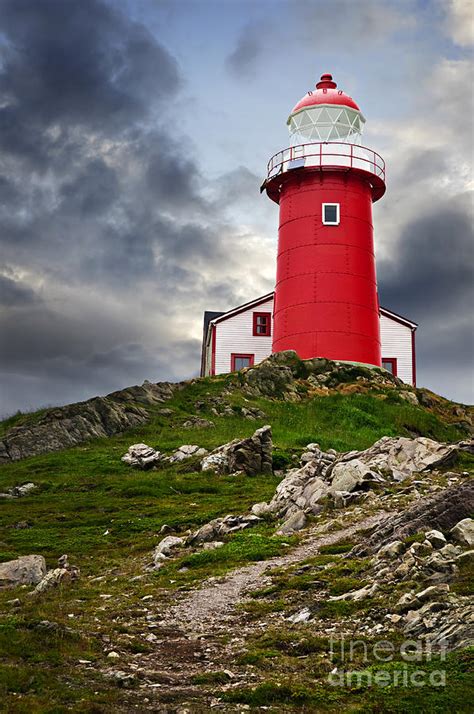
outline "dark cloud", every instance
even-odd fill
[[[467,207],[453,201],[452,204],[440,202],[431,213],[405,225],[391,260],[379,263],[379,275],[381,287],[382,301],[396,309],[411,313],[416,312],[419,319],[425,319],[434,314],[438,317],[451,314],[459,305],[474,305],[473,235],[472,223]]]
[[[474,352],[474,338],[472,322],[472,307],[474,303],[474,245],[469,196],[461,196],[440,200],[430,208],[423,208],[424,214],[404,226],[390,259],[379,261],[378,268],[381,303],[391,309],[403,314],[419,323],[417,338],[418,382],[443,394],[466,402],[473,398],[474,382],[471,369]]]
[[[7,307],[19,307],[30,306],[38,302],[39,298],[35,293],[28,285],[24,285],[20,282],[5,276],[0,275],[0,306]]]
[[[4,0],[0,5],[0,20],[7,42],[3,49],[3,59],[0,77],[0,91],[8,99],[0,114],[4,137],[4,148],[31,153],[32,143],[40,136],[47,145],[55,142],[55,138],[46,139],[39,129],[61,125],[91,127],[98,131],[105,129],[107,133],[124,128],[133,120],[146,116],[155,102],[161,100],[176,91],[179,79],[175,61],[164,48],[159,45],[143,26],[134,23],[110,6],[99,0],[82,0],[78,3],[60,0]],[[29,132],[32,127],[38,129],[32,136]]]
[[[182,83],[176,61],[147,29],[119,11],[118,5],[98,0],[67,2],[60,0],[6,0],[0,4],[3,41],[0,50],[0,148],[3,164],[0,179],[0,231],[4,263],[12,267],[0,283],[0,295],[4,308],[0,317],[0,333],[6,336],[1,352],[5,382],[2,391],[4,410],[83,398],[145,379],[176,379],[195,374],[199,366],[199,340],[189,332],[191,323],[199,324],[208,299],[219,297],[229,308],[239,292],[225,277],[245,257],[233,228],[224,221],[222,203],[205,198],[200,190],[204,183],[187,137],[168,129],[171,106]],[[33,275],[42,287],[40,301],[26,279],[20,283],[16,275]]]
[[[244,26],[237,41],[236,46],[232,52],[227,58],[226,63],[227,68],[234,77],[245,78],[251,77],[255,69],[256,63],[263,50],[262,39],[264,35],[264,28],[258,24]]]

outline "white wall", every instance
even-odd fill
[[[413,383],[412,372],[412,346],[411,329],[382,314],[380,320],[382,354],[382,358],[397,358],[397,376],[405,382],[409,384]]]
[[[272,344],[272,336],[253,336],[253,312],[268,312],[273,313],[273,299],[271,298],[267,301],[216,324],[216,347],[215,370],[216,374],[231,372],[231,353],[255,354],[254,363],[256,364],[271,354]],[[273,332],[273,317],[272,319],[272,334]]]
[[[272,337],[259,337],[253,335],[253,312],[270,312],[273,316],[273,299],[247,310],[216,324],[216,351],[215,370],[216,374],[231,372],[231,353],[255,354],[255,365],[271,354],[272,342]],[[397,358],[397,376],[407,383],[412,385],[412,344],[410,328],[382,314],[380,320],[382,352],[382,358]],[[210,373],[210,364],[212,344],[211,340],[206,356],[208,368],[206,373]],[[272,319],[272,334],[273,332],[273,317]]]

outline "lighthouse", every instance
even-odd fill
[[[302,359],[320,357],[381,367],[380,315],[377,289],[373,234],[372,205],[385,193],[385,163],[374,150],[362,146],[361,137],[365,119],[357,103],[338,87],[330,74],[323,74],[313,91],[309,91],[293,108],[287,122],[290,135],[290,146],[274,155],[267,164],[267,176],[262,187],[270,198],[279,205],[279,227],[276,283],[274,297],[272,351],[295,350]]]

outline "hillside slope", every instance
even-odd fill
[[[271,711],[469,711],[468,634],[460,623],[469,621],[472,565],[467,547],[456,541],[450,529],[473,512],[471,478],[474,468],[467,439],[472,429],[472,410],[422,390],[413,390],[386,373],[319,360],[302,362],[287,352],[241,373],[171,385],[145,385],[104,397],[133,421],[117,419],[107,431],[102,417],[89,420],[103,430],[73,429],[73,443],[67,430],[98,409],[95,401],[54,409],[4,424],[5,463],[0,469],[0,564],[33,553],[44,557],[50,569],[65,552],[81,575],[31,598],[32,585],[0,588],[0,711],[17,712],[242,711],[242,707],[269,707]],[[237,529],[254,504],[271,503],[277,488],[291,477],[291,468],[328,481],[327,459],[344,465],[353,449],[357,459],[383,437],[403,437],[411,445],[421,436],[452,446],[431,447],[446,456],[421,473],[414,472],[401,481],[380,474],[354,498],[326,495],[306,517],[304,529],[277,534],[288,514],[282,510],[265,515],[244,530],[235,530],[206,542],[192,541],[197,529],[232,512]],[[398,648],[405,638],[423,638],[446,627],[451,624],[446,686],[403,687],[335,686],[327,682],[330,671],[341,664],[341,655],[331,655],[331,637],[362,638],[370,649],[383,638]],[[274,474],[218,474],[201,469],[198,455],[171,463],[168,459],[184,443],[212,450],[234,439],[246,439],[266,424],[272,425]],[[135,469],[120,460],[131,444],[142,442],[160,451],[164,459],[152,470]],[[365,662],[359,651],[352,665],[359,672],[377,664],[385,670],[414,667],[398,655],[387,665],[372,655]],[[184,539],[171,556],[159,564],[154,550],[167,535]],[[426,544],[425,532],[438,525],[448,542],[444,554]],[[376,558],[391,539],[400,541],[392,560]],[[408,600],[430,585],[443,585],[434,598]],[[442,653],[438,652],[426,667],[435,669]],[[366,594],[355,600],[351,593],[366,588]],[[34,485],[22,495],[21,486],[28,482]],[[406,595],[408,607],[396,605]]]

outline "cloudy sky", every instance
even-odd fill
[[[339,86],[355,98],[367,118],[364,143],[385,156],[388,170],[388,190],[374,210],[378,276],[382,304],[420,323],[417,346],[419,383],[460,401],[473,401],[472,344],[473,275],[472,206],[473,95],[472,52],[473,6],[472,0],[35,0],[0,0],[0,293],[1,413],[82,399],[142,381],[187,378],[198,373],[203,310],[225,310],[273,289],[278,208],[258,191],[269,156],[288,144],[286,117],[293,106],[325,70],[332,72]]]

